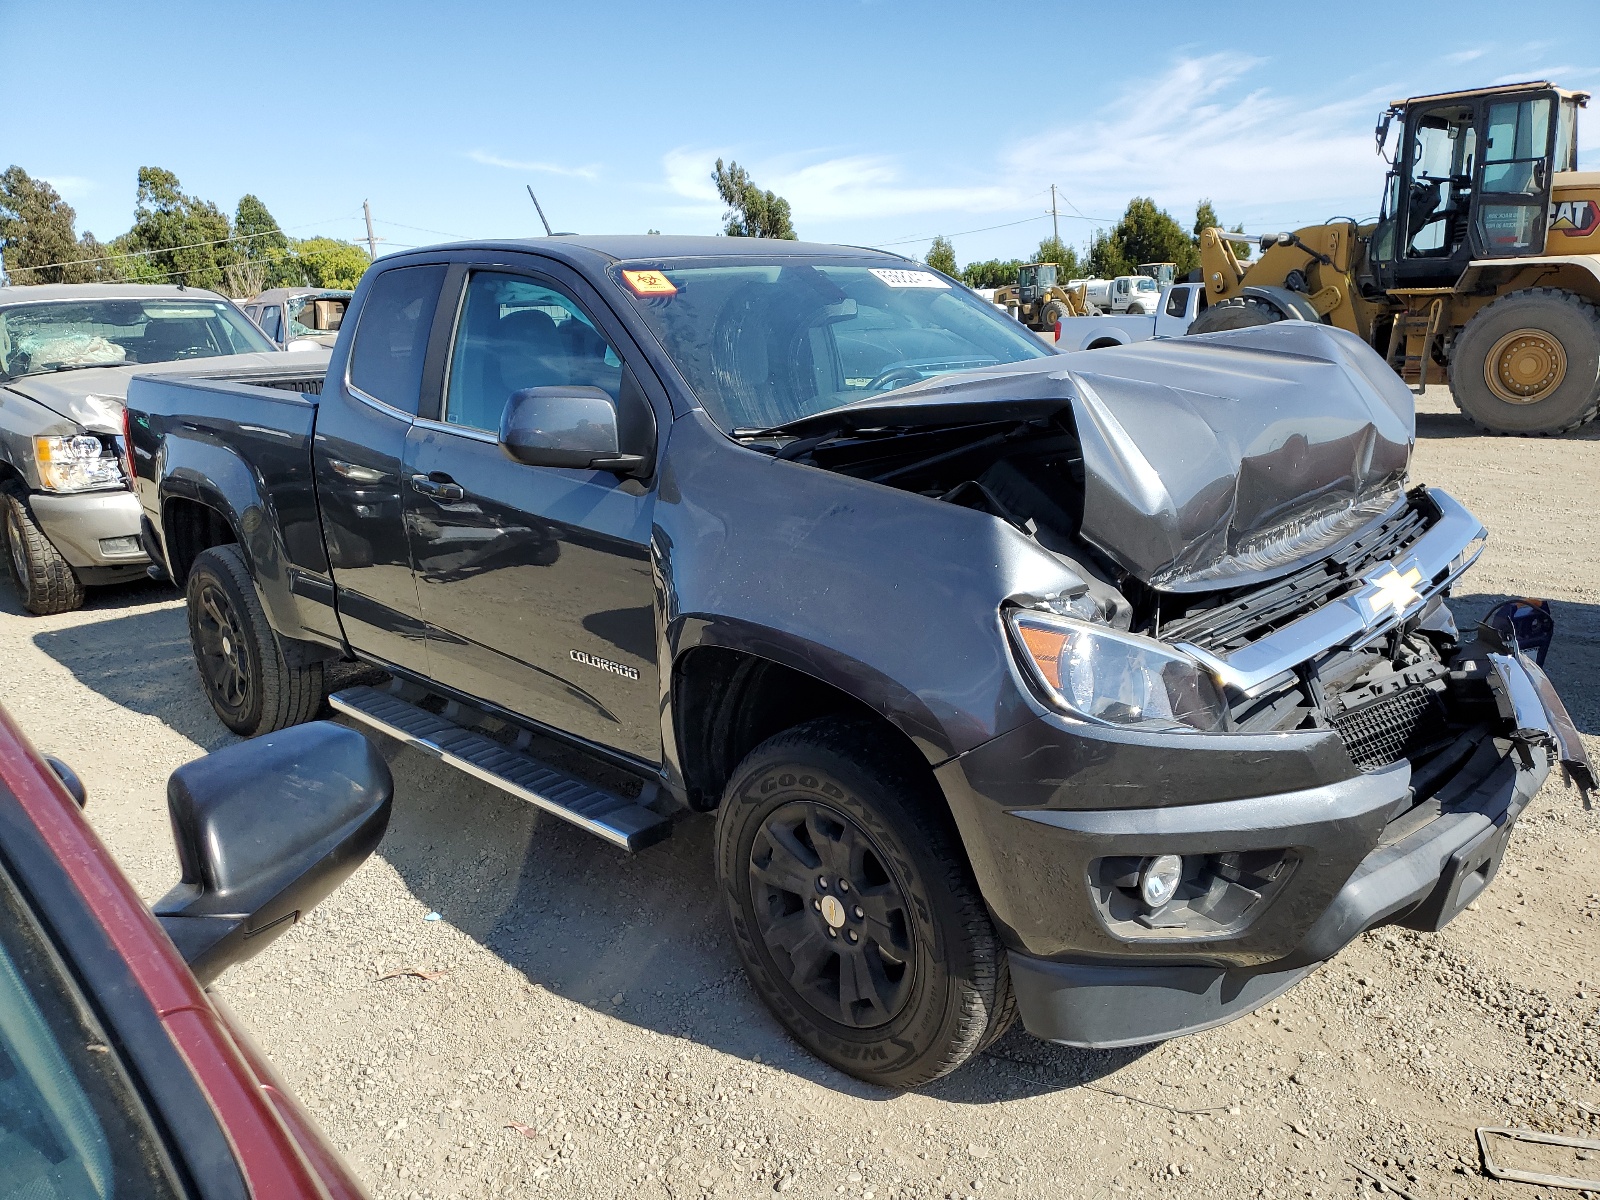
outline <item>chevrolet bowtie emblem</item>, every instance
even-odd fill
[[[1423,579],[1419,568],[1413,567],[1402,573],[1391,564],[1367,579],[1368,589],[1363,596],[1378,613],[1387,606],[1398,616],[1422,598],[1416,587]]]

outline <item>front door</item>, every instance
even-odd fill
[[[1402,134],[1400,172],[1403,187],[1396,210],[1401,220],[1396,231],[1399,252],[1395,270],[1395,285],[1401,287],[1442,287],[1452,285],[1473,256],[1469,235],[1475,193],[1473,175],[1478,154],[1480,109],[1471,99],[1447,101],[1408,113]]]
[[[468,275],[451,344],[441,419],[418,421],[407,440],[405,500],[422,611],[429,630],[433,679],[458,691],[646,761],[660,761],[659,686],[653,577],[650,552],[653,492],[639,483],[608,472],[527,466],[510,458],[496,442],[500,418],[512,391],[534,386],[600,386],[617,401],[625,385],[625,367],[607,336],[568,290],[546,277],[485,269]]]
[[[1477,202],[1472,228],[1473,251],[1476,257],[1521,257],[1543,254],[1552,182],[1552,153],[1558,107],[1556,94],[1546,92],[1488,102],[1485,107],[1483,146],[1477,173]]]
[[[405,441],[419,407],[427,349],[446,268],[443,264],[384,269],[371,283],[360,310],[346,378],[327,378],[319,406],[313,450],[316,485],[341,622],[347,640],[363,655],[421,674],[427,674],[427,646],[403,514],[402,470]]]

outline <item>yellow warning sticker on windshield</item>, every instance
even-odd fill
[[[677,293],[677,287],[660,270],[625,270],[621,272],[624,280],[635,293],[642,296],[669,295]]]

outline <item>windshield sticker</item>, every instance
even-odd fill
[[[621,273],[624,280],[635,293],[641,296],[660,296],[677,294],[678,288],[659,270],[623,270]]]
[[[891,288],[919,288],[948,290],[952,285],[931,272],[918,270],[872,268],[869,272]]]

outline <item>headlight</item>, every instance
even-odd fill
[[[1012,611],[1009,619],[1025,659],[1052,699],[1070,713],[1097,722],[1148,729],[1218,731],[1225,728],[1228,708],[1217,682],[1193,660],[1153,640],[1086,623],[1029,611]]]
[[[48,490],[67,492],[122,485],[123,481],[122,471],[114,450],[92,434],[61,437],[34,437],[34,449],[42,486]]]

